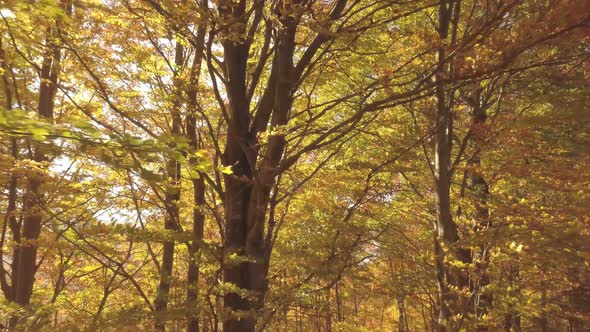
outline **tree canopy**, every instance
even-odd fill
[[[590,329],[590,37],[590,1],[581,0],[0,0],[0,330],[21,331],[402,331],[585,331]]]

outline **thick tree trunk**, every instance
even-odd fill
[[[11,266],[11,270],[9,274],[4,268],[4,264],[0,263],[0,285],[5,298],[9,302],[14,302],[16,298],[16,290],[19,278],[17,272],[19,265],[21,238],[21,222],[17,221],[16,212],[18,195],[17,194],[17,176],[11,175],[10,181],[8,187],[8,199],[7,208],[2,231],[0,246],[4,247],[7,231],[9,228],[12,235],[13,246]],[[12,110],[12,92],[11,85],[8,76],[9,70],[1,38],[0,41],[0,63],[2,70],[2,81],[4,86],[5,102],[5,106],[6,110]],[[12,158],[16,161],[18,158],[18,143],[16,139],[12,137],[10,149]],[[17,316],[9,317],[8,326],[14,328],[17,322]],[[0,249],[0,262],[3,262],[2,252]],[[9,275],[10,283],[7,281]]]
[[[224,281],[244,291],[249,291],[253,289],[251,284],[246,249],[246,240],[248,232],[248,213],[256,155],[252,147],[249,132],[250,117],[246,83],[246,68],[249,50],[249,44],[245,41],[237,41],[228,39],[223,42],[224,50],[224,59],[227,77],[227,92],[229,100],[229,118],[226,146],[223,157],[223,165],[232,166],[232,174],[224,176],[225,188],[225,195],[224,202],[226,222],[225,226],[224,261],[223,269]],[[229,291],[224,296],[224,306],[228,312],[228,316],[224,320],[223,325],[224,331],[254,331],[255,319],[251,314],[244,315],[251,307],[249,301],[238,292]],[[236,29],[240,37],[244,34],[246,1],[241,1],[237,4],[226,2],[219,8],[223,18],[229,22],[239,20],[227,29]],[[239,320],[238,315],[245,316]]]
[[[283,135],[270,135],[262,160],[257,160],[258,150],[255,143],[256,133],[265,129],[270,116],[271,127],[277,127],[287,124],[292,102],[292,87],[294,40],[296,25],[295,19],[291,13],[281,11],[290,11],[295,4],[284,5],[278,14],[282,24],[278,36],[272,72],[275,74],[269,79],[264,99],[260,104],[263,109],[258,111],[263,115],[256,120],[250,133],[250,117],[246,86],[246,66],[249,46],[246,42],[240,43],[228,40],[224,41],[224,49],[227,78],[227,89],[230,102],[230,118],[226,149],[224,155],[224,164],[232,166],[233,174],[225,176],[225,216],[226,220],[224,277],[226,282],[233,284],[249,295],[251,301],[236,292],[228,292],[224,297],[226,309],[233,313],[224,322],[224,331],[254,331],[256,324],[256,312],[262,308],[267,285],[266,278],[269,257],[265,251],[264,230],[271,190],[276,178],[275,170],[283,155],[285,140]],[[232,17],[241,17],[245,9],[245,1],[233,6]],[[239,320],[235,314],[242,314]]]
[[[17,176],[11,175],[8,187],[7,209],[4,218],[4,222],[1,237],[0,246],[4,247],[8,228],[11,231],[14,244],[11,267],[13,272],[9,273],[4,269],[4,264],[0,264],[0,286],[6,299],[10,302],[15,301],[15,293],[17,278],[15,271],[18,266],[18,258],[19,256],[18,249],[20,245],[20,223],[18,222],[15,214],[17,205]],[[5,98],[5,106],[6,110],[12,110],[12,91],[10,82],[8,78],[9,69],[6,60],[5,52],[3,46],[2,40],[0,37],[0,64],[3,87]],[[16,161],[18,158],[18,144],[16,139],[12,137],[10,148],[12,158]],[[0,261],[2,261],[2,250],[0,250]],[[11,281],[8,283],[8,276],[10,276]]]
[[[44,197],[43,188],[43,174],[31,174],[28,179],[24,203],[25,214],[23,220],[21,238],[21,244],[18,250],[18,264],[13,272],[17,274],[15,289],[15,302],[23,306],[29,305],[35,277],[38,240],[41,231],[42,221],[42,206]],[[47,43],[48,49],[41,66],[38,111],[39,116],[53,121],[54,98],[56,93],[56,85],[60,69],[61,51],[51,40],[52,36],[51,29],[47,29]],[[43,163],[47,161],[47,157],[40,147],[35,146],[33,160],[38,163]]]

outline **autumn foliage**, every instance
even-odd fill
[[[590,1],[582,0],[87,0],[0,0],[0,330],[21,331],[465,331],[588,331],[590,324]]]

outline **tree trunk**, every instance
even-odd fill
[[[485,128],[487,117],[487,111],[481,100],[481,89],[477,89],[469,99],[470,103],[472,121],[471,130],[473,134],[473,141],[475,150],[472,156],[467,162],[468,189],[475,200],[475,208],[473,216],[474,223],[473,227],[475,232],[481,231],[491,227],[491,222],[488,205],[489,197],[489,186],[479,170],[481,163],[480,153],[483,147],[486,132]],[[488,310],[492,303],[492,296],[488,294],[481,294],[481,290],[490,283],[486,271],[489,261],[489,249],[487,244],[483,243],[479,246],[480,252],[475,263],[479,276],[478,283],[472,285],[472,292],[475,293],[473,306],[476,316],[481,317],[488,312]],[[478,331],[487,331],[489,327],[485,324],[479,324]]]
[[[18,250],[18,262],[13,271],[16,275],[15,296],[15,302],[23,306],[29,305],[35,278],[38,243],[37,242],[41,231],[42,221],[42,206],[44,197],[43,188],[43,174],[31,174],[27,180],[27,189],[24,201],[25,214],[23,220],[20,246]],[[52,30],[47,28],[47,50],[41,67],[38,109],[39,116],[50,121],[53,119],[54,100],[56,92],[58,76],[60,71],[61,52],[57,45],[52,41]],[[38,163],[45,163],[48,159],[40,145],[36,145],[34,149],[33,160]]]
[[[193,178],[193,213],[192,236],[191,242],[189,246],[189,253],[187,277],[187,284],[186,297],[188,314],[187,325],[187,332],[199,332],[199,326],[198,307],[200,258],[198,255],[203,240],[205,217],[203,208],[205,203],[205,189],[204,174],[199,173],[197,178]],[[188,101],[188,113],[186,123],[186,130],[188,139],[195,150],[202,148],[199,138],[196,123],[196,114],[198,105],[197,100],[197,94],[201,68],[202,56],[204,49],[204,39],[207,25],[205,20],[202,18],[197,32],[195,54],[191,71],[191,79],[187,93]],[[190,160],[191,167],[196,161]],[[206,8],[206,1],[204,1],[202,6]],[[204,324],[205,329],[208,324]]]
[[[232,167],[232,174],[224,174],[225,190],[224,206],[225,212],[225,235],[223,273],[224,281],[242,290],[248,291],[253,289],[250,281],[249,264],[244,260],[247,256],[246,249],[246,239],[248,232],[248,211],[251,194],[253,171],[256,156],[250,144],[249,129],[250,118],[246,84],[246,68],[249,50],[249,44],[245,41],[238,41],[226,39],[223,43],[225,68],[227,76],[227,93],[229,100],[229,119],[226,145],[223,157],[224,165]],[[250,314],[243,315],[251,308],[249,301],[238,292],[228,291],[224,296],[224,306],[228,313],[223,322],[223,331],[254,331],[255,325],[255,318]],[[241,1],[235,4],[228,1],[219,6],[224,21],[230,22],[237,20],[229,29],[237,30],[239,36],[244,35],[246,1]],[[244,316],[239,320],[238,314]]]
[[[438,32],[441,44],[438,48],[437,53],[438,67],[434,76],[435,80],[436,114],[434,138],[434,180],[436,213],[435,232],[435,264],[439,291],[438,298],[439,306],[438,331],[445,331],[454,328],[449,318],[462,306],[459,296],[451,293],[449,285],[461,288],[468,284],[460,271],[451,270],[445,263],[445,257],[448,253],[452,254],[446,259],[458,259],[464,262],[469,262],[469,253],[455,245],[459,238],[457,226],[453,219],[451,211],[450,190],[452,177],[451,166],[453,127],[453,121],[452,110],[454,102],[454,89],[449,86],[448,82],[452,76],[452,71],[446,50],[451,23],[456,23],[459,12],[459,1],[441,0],[439,7],[439,13]]]
[[[164,226],[166,238],[163,243],[163,250],[160,277],[156,298],[154,302],[154,308],[156,317],[154,325],[155,330],[161,331],[165,331],[166,325],[166,313],[169,301],[169,295],[173,270],[175,243],[173,236],[174,232],[179,230],[179,212],[178,203],[180,199],[180,184],[181,174],[180,163],[175,159],[170,159],[167,164],[168,182],[164,199],[165,215]],[[181,134],[181,116],[180,112],[181,102],[180,97],[176,96],[174,102],[172,112],[172,128],[171,133],[173,137],[178,138]],[[176,71],[174,75],[175,82],[174,83],[176,93],[180,92],[178,73],[183,64],[184,58],[183,54],[184,50],[182,44],[176,41],[175,59]]]
[[[338,322],[342,322],[344,321],[343,312],[343,307],[342,300],[340,292],[340,282],[335,283],[335,298],[337,314],[337,320]]]
[[[10,179],[8,187],[8,199],[7,208],[2,231],[0,246],[4,247],[7,231],[9,228],[12,235],[12,239],[14,247],[12,254],[11,271],[9,274],[4,268],[2,250],[0,250],[0,286],[5,297],[8,302],[14,302],[16,297],[16,291],[18,280],[19,253],[21,238],[21,222],[17,221],[16,215],[17,201],[17,177],[13,174]],[[12,110],[12,89],[8,77],[9,69],[6,62],[5,52],[0,38],[0,63],[2,70],[2,79],[4,87],[5,99],[5,106],[6,110]],[[18,158],[18,143],[16,139],[12,137],[10,149],[12,158],[16,161]],[[17,316],[9,317],[8,326],[14,328],[17,322]],[[7,281],[9,275],[10,277],[10,283]]]
[[[514,309],[509,308],[509,312],[504,316],[504,331],[508,332],[512,331],[519,332],[521,331],[521,316],[519,311]],[[520,269],[518,263],[512,266],[509,266],[508,276],[507,281],[509,286],[512,291],[509,295],[514,296],[512,293],[521,291],[514,285],[517,285],[517,279],[519,275]]]
[[[192,242],[189,248],[189,263],[187,275],[187,302],[189,313],[187,325],[187,332],[198,332],[199,328],[198,314],[199,274],[199,259],[198,254],[203,240],[204,226],[204,219],[203,206],[205,202],[205,191],[204,178],[193,179],[194,201],[195,206],[193,212]]]
[[[403,295],[398,297],[397,301],[398,309],[398,331],[401,332],[408,332],[409,328],[407,318],[407,314],[405,306],[405,300]]]
[[[14,246],[11,265],[13,270],[9,274],[4,268],[4,264],[0,264],[0,287],[6,299],[10,302],[14,301],[15,297],[16,274],[15,272],[18,265],[18,251],[20,240],[20,223],[18,222],[15,214],[17,205],[17,177],[13,174],[10,178],[8,186],[8,196],[7,209],[4,218],[4,222],[1,237],[0,246],[4,247],[6,238],[7,230],[10,229]],[[5,52],[3,46],[2,40],[0,37],[0,64],[3,87],[5,98],[5,107],[8,111],[12,110],[12,91],[8,76],[9,70],[6,60]],[[16,139],[12,137],[10,148],[12,158],[16,161],[18,158],[18,144]],[[2,254],[4,253],[0,249],[0,262],[3,261]],[[11,281],[9,284],[7,278],[10,275]]]
[[[283,135],[271,135],[260,163],[260,169],[256,172],[257,160],[257,152],[254,141],[259,127],[255,126],[253,134],[249,130],[250,125],[249,104],[246,93],[246,66],[249,44],[224,41],[225,62],[228,79],[228,91],[231,112],[224,161],[224,165],[232,165],[233,174],[225,176],[226,191],[225,196],[226,230],[225,241],[226,259],[224,269],[225,281],[232,284],[249,293],[253,300],[247,300],[234,291],[225,295],[225,307],[234,312],[249,313],[241,319],[230,317],[224,323],[224,331],[251,331],[255,329],[256,319],[251,315],[262,307],[266,287],[267,261],[270,258],[265,256],[264,225],[272,186],[275,180],[275,170],[283,155],[285,140]],[[267,91],[273,91],[267,98],[272,98],[272,103],[260,103],[267,108],[264,113],[269,115],[272,113],[271,126],[275,127],[287,124],[292,102],[292,82],[294,42],[296,24],[293,16],[278,14],[283,24],[278,34],[277,47],[273,64],[274,78],[268,81]],[[234,7],[233,15],[237,16],[245,10],[245,3]],[[238,262],[231,257],[242,257]],[[266,127],[266,119],[262,125]]]

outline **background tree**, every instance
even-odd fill
[[[241,1],[51,1],[3,1],[0,34],[0,210],[1,285],[0,323],[16,330],[318,331],[511,330],[582,331],[587,328],[588,202],[587,188],[588,64],[588,3],[583,1]],[[15,301],[18,285],[29,290],[27,303]],[[38,236],[24,235],[25,224],[40,225]],[[50,117],[41,114],[39,105],[53,105]],[[19,272],[24,261],[32,274]],[[27,248],[29,254],[23,262],[20,251]]]

